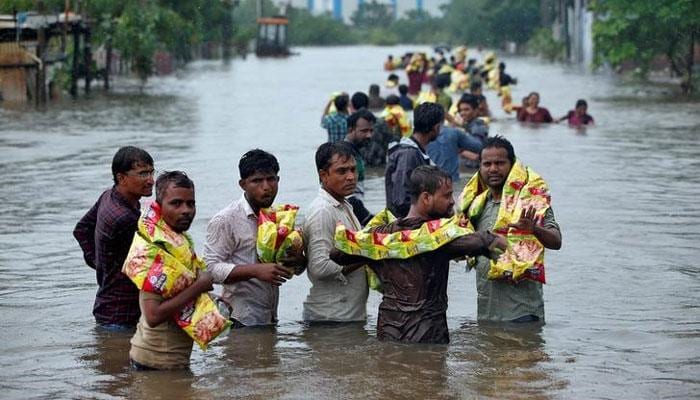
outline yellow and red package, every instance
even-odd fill
[[[299,230],[295,229],[295,221],[298,210],[298,206],[289,204],[285,204],[259,210],[258,221],[258,229],[256,243],[256,248],[259,261],[267,263],[278,263],[287,266],[294,266],[292,265],[286,265],[292,253],[299,252],[303,247],[303,243],[302,236]]]
[[[551,199],[547,185],[543,178],[529,167],[526,167],[517,159],[504,184],[499,208],[496,220],[492,228],[493,232],[505,236],[508,245],[506,250],[496,261],[492,260],[488,274],[488,279],[503,279],[517,281],[521,279],[528,279],[545,283],[544,252],[544,247],[531,232],[523,232],[507,226],[518,222],[522,213],[530,207],[535,208],[535,219],[537,224],[542,226],[544,222],[544,215],[549,208]],[[480,215],[485,206],[489,190],[477,171],[467,184],[462,192],[460,204],[460,211],[472,219]]]
[[[131,247],[123,265],[122,272],[129,277],[140,290],[160,295],[166,299],[176,296],[195,281],[199,272],[206,269],[206,265],[195,253],[192,239],[186,232],[178,233],[172,230],[161,217],[160,206],[154,202],[145,208],[139,220]],[[219,313],[217,307],[207,293],[202,293],[198,298],[179,311],[174,320],[202,349],[206,349],[208,343],[224,331],[231,323]]]

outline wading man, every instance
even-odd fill
[[[239,162],[240,179],[238,183],[243,192],[241,197],[219,212],[211,219],[207,227],[206,245],[204,251],[204,259],[216,282],[223,284],[222,298],[232,307],[231,319],[234,328],[276,324],[279,299],[279,286],[291,277],[290,273],[280,265],[273,263],[258,263],[256,248],[258,210],[272,206],[278,191],[279,173],[279,165],[276,158],[271,154],[256,148],[244,154]]]
[[[114,186],[102,193],[98,200],[76,225],[73,234],[82,249],[85,261],[91,268],[95,269],[98,287],[93,310],[93,314],[98,325],[108,330],[128,330],[135,328],[140,316],[138,299],[139,291],[129,278],[120,271],[130,248],[140,214],[140,197],[151,196],[154,183],[153,177],[154,171],[152,158],[146,151],[136,147],[127,146],[119,149],[112,159],[112,171]]]
[[[450,260],[467,255],[473,256],[477,255],[490,256],[493,248],[505,248],[505,242],[503,238],[485,231],[460,237],[433,251],[417,255],[407,259],[390,259],[375,261],[357,256],[346,255],[335,249],[332,253],[332,258],[341,264],[352,265],[368,263],[377,274],[382,283],[383,298],[379,308],[377,326],[377,335],[380,340],[390,340],[423,343],[449,343],[449,335],[446,314],[448,304],[447,289]],[[407,216],[388,224],[373,228],[374,232],[385,234],[406,230],[418,229],[427,221],[449,217],[454,214],[454,201],[451,176],[435,166],[420,166],[411,174],[410,181],[411,206]]]

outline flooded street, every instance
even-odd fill
[[[278,330],[256,329],[235,332],[214,342],[208,351],[193,350],[191,372],[132,372],[128,367],[129,334],[96,332],[92,309],[96,286],[94,272],[86,266],[71,230],[111,181],[110,162],[118,147],[129,144],[145,148],[154,156],[156,170],[183,169],[195,181],[198,213],[190,231],[201,254],[207,220],[240,195],[237,164],[244,151],[257,147],[270,151],[279,158],[281,182],[277,202],[299,204],[302,215],[317,193],[318,183],[313,157],[316,147],[328,137],[319,124],[324,105],[333,91],[366,91],[371,83],[383,84],[387,75],[380,66],[389,53],[397,55],[416,47],[296,48],[300,55],[284,59],[237,59],[226,65],[220,62],[196,62],[177,76],[151,79],[141,94],[133,84],[118,81],[115,92],[52,105],[45,111],[0,109],[0,316],[0,388],[3,399],[112,398],[261,398],[344,398],[643,399],[700,398],[700,145],[700,103],[669,95],[665,86],[621,84],[616,79],[529,58],[505,58],[509,73],[519,80],[513,91],[514,102],[534,90],[555,118],[565,115],[579,98],[586,98],[597,126],[581,132],[561,124],[539,127],[523,126],[503,114],[494,91],[485,92],[497,120],[491,124],[490,135],[503,134],[514,144],[516,155],[544,176],[551,187],[555,214],[562,229],[563,249],[547,252],[546,325],[537,328],[476,324],[475,273],[465,273],[464,263],[451,265],[448,318],[451,340],[448,346],[407,345],[377,342],[375,332],[379,294],[370,293],[367,325],[305,328],[299,321],[310,283],[304,274],[281,287]],[[368,209],[379,212],[384,202],[383,174],[374,170],[366,183]]]

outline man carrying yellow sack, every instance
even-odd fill
[[[544,248],[557,249],[561,248],[561,233],[552,210],[547,185],[532,169],[524,167],[516,158],[511,143],[500,135],[487,139],[480,154],[480,168],[464,189],[460,210],[466,214],[477,231],[492,230],[496,233],[506,235],[508,249],[496,262],[479,256],[476,264],[477,282],[477,319],[481,321],[525,322],[544,321],[544,306],[542,286],[544,282]]]
[[[450,260],[467,255],[493,256],[497,249],[506,248],[504,239],[489,232],[468,233],[465,229],[462,234],[432,251],[423,252],[410,250],[411,247],[420,247],[419,241],[434,242],[438,239],[425,234],[406,244],[408,252],[415,255],[405,258],[389,258],[377,260],[361,256],[346,254],[335,248],[331,253],[331,259],[343,266],[366,262],[376,272],[382,284],[383,298],[379,308],[377,326],[377,339],[419,343],[449,343],[449,335],[446,315],[447,305],[447,286]],[[454,210],[452,181],[449,175],[435,166],[419,166],[412,173],[409,180],[411,205],[407,216],[372,229],[372,233],[381,237],[400,232],[402,238],[413,237],[417,230],[442,218],[452,217]]]
[[[131,343],[130,357],[133,368],[139,370],[188,368],[193,340],[203,348],[231,324],[220,313],[207,293],[212,289],[213,280],[203,263],[195,254],[192,240],[186,232],[195,216],[194,184],[182,171],[164,172],[156,181],[156,202],[147,207],[138,222],[138,229],[123,267],[123,273],[129,277],[140,290],[139,297],[141,316]]]

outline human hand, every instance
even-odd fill
[[[267,282],[276,286],[279,286],[284,283],[287,279],[291,278],[290,272],[284,267],[278,264],[272,263],[263,263],[257,265],[255,269],[255,277],[263,282]]]
[[[212,274],[208,271],[200,271],[194,284],[199,288],[200,293],[207,292],[213,290],[213,283],[214,283]]]
[[[536,224],[535,218],[535,214],[536,210],[532,205],[528,209],[521,213],[520,218],[517,223],[511,224],[508,225],[508,228],[514,228],[518,230],[526,232],[531,233],[533,232]]]

